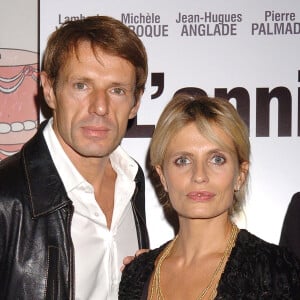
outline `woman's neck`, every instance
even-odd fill
[[[221,218],[194,220],[182,221],[181,219],[177,240],[172,251],[173,255],[178,255],[184,257],[188,260],[196,257],[205,255],[208,253],[214,253],[223,252],[230,234],[232,227],[232,222],[228,216],[225,218]]]

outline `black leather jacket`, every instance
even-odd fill
[[[44,123],[33,138],[25,144],[20,152],[0,162],[0,299],[26,300],[53,299],[57,300],[74,299],[74,251],[70,233],[71,229],[71,221],[73,213],[73,205],[66,192],[61,180],[53,163],[42,133],[45,123]],[[149,243],[145,219],[144,178],[143,172],[140,167],[136,179],[136,189],[131,202],[134,214],[139,245],[140,248],[149,248]]]

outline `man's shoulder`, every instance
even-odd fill
[[[20,207],[24,205],[25,189],[26,186],[25,171],[22,164],[22,156],[20,152],[6,158],[0,162],[0,211],[8,213],[9,211],[18,210],[17,207],[21,208]]]
[[[289,205],[291,209],[295,209],[300,210],[300,192],[298,192],[293,195]]]
[[[20,193],[20,198],[24,198],[24,189],[27,181],[34,176],[39,176],[38,174],[34,174],[33,170],[42,170],[46,167],[45,162],[41,157],[41,135],[36,134],[28,141],[22,147],[19,152],[0,161],[0,194],[1,202],[5,196],[5,199],[9,199],[9,197],[17,197]],[[23,196],[21,195],[23,192]]]
[[[11,181],[15,181],[18,176],[22,173],[21,166],[22,166],[21,161],[21,153],[19,152],[15,154],[4,159],[5,160],[0,161],[0,185],[3,187],[6,183]]]
[[[169,243],[166,243],[159,247],[143,253],[138,256],[127,266],[126,267],[124,271],[125,275],[128,271],[128,273],[134,274],[137,276],[144,276],[141,274],[150,274],[154,268],[155,261],[156,259],[166,246]]]

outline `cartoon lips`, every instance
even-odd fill
[[[38,54],[30,51],[13,49],[0,49],[0,160],[15,153],[20,150],[23,144],[34,135],[37,129],[38,121],[38,106],[36,102],[38,94]]]

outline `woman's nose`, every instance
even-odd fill
[[[208,178],[207,169],[204,163],[198,163],[194,166],[193,175],[193,180],[194,182],[199,183],[208,182]]]

